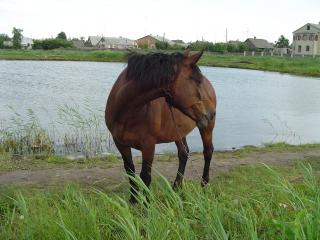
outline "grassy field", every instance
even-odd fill
[[[139,194],[139,204],[132,206],[128,204],[128,183],[122,183],[115,186],[97,185],[93,188],[83,185],[69,184],[45,186],[39,185],[0,185],[0,239],[188,239],[320,239],[320,156],[316,156],[297,161],[289,166],[269,166],[262,164],[240,166],[213,179],[207,188],[201,188],[199,183],[190,180],[185,182],[183,188],[176,192],[172,190],[171,185],[166,179],[158,175],[154,179],[150,190],[145,188],[137,178],[137,181],[145,195]],[[269,144],[262,148],[252,147],[246,147],[233,152],[217,152],[220,157],[241,159],[250,156],[267,153],[277,154],[289,152],[314,151],[320,148],[320,144],[311,144],[295,146],[283,143]],[[86,167],[102,166],[109,167],[99,159],[92,159],[86,163],[68,163],[63,157],[51,156],[42,156],[38,154],[29,156],[20,161],[26,161],[24,167],[31,165],[30,169],[49,168],[53,166],[67,167],[78,167],[82,164]],[[2,160],[9,159],[9,155],[2,154]],[[111,164],[116,160],[112,158],[105,160]],[[15,168],[10,170],[21,169],[21,165]]]
[[[299,57],[289,58],[291,57],[267,56],[262,57],[260,56],[241,56],[237,55],[233,56],[228,54],[214,54],[206,53],[199,62],[200,65],[207,66],[227,67],[236,68],[254,69],[258,70],[279,72],[284,73],[289,73],[298,75],[315,76],[320,76],[320,58],[304,57],[306,58]],[[47,51],[39,50],[0,50],[0,59],[15,60],[60,60],[83,61],[120,62],[125,61],[126,51],[115,51],[105,50],[91,51],[69,50],[51,50]]]
[[[103,188],[86,188],[74,185],[41,188],[33,187],[0,187],[0,239],[176,239],[309,239],[320,239],[320,204],[319,165],[316,161],[310,164],[304,163],[288,168],[284,167],[272,168],[265,166],[251,166],[241,167],[216,179],[213,183],[204,189],[200,187],[198,183],[186,182],[183,189],[177,192],[172,191],[170,184],[163,178],[159,177],[154,183],[150,190],[144,189],[150,203],[146,202],[144,196],[140,195],[138,204],[132,207],[127,203],[126,184],[119,186],[115,189]]]
[[[307,57],[303,58],[299,57],[290,58],[292,57],[266,56],[263,57],[259,56],[251,57],[253,56],[241,56],[219,55],[215,55],[205,54],[200,61],[200,65],[224,67],[239,68],[253,69],[257,70],[270,71],[300,75],[313,76],[320,76],[320,58],[315,58]]]
[[[0,50],[0,59],[13,60],[42,60],[75,61],[87,61],[110,62],[120,62],[124,61],[125,56],[127,52],[121,51],[110,51],[106,50],[92,51],[67,50],[62,50],[58,49],[59,50]]]

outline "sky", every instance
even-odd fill
[[[0,33],[5,33],[11,36],[12,28],[15,27],[23,29],[23,36],[42,39],[56,36],[59,32],[64,31],[69,38],[100,35],[112,37],[122,36],[132,39],[137,39],[149,34],[164,36],[169,39],[181,39],[186,42],[200,40],[215,42],[224,42],[226,38],[226,28],[228,33],[228,40],[244,40],[249,37],[264,38],[273,43],[282,35],[292,40],[292,32],[307,23],[320,23],[320,0],[270,0],[266,1],[256,0],[163,0],[137,0],[133,1],[127,0],[44,0],[0,0]]]

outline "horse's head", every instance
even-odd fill
[[[213,88],[210,83],[201,73],[200,69],[196,64],[201,57],[203,52],[190,55],[187,49],[184,54],[180,53],[167,54],[161,53],[140,54],[136,53],[130,55],[128,59],[128,64],[125,76],[130,90],[125,92],[125,97],[130,98],[130,93],[133,100],[130,100],[132,105],[140,106],[157,98],[166,96],[173,106],[177,108],[196,122],[199,127],[205,127],[215,117],[216,98]]]
[[[202,74],[199,68],[196,64],[201,57],[203,53],[203,51],[197,53],[189,56],[189,50],[186,50],[184,53],[183,59],[180,65],[180,70],[175,80],[171,85],[172,104],[177,108],[196,122],[198,127],[202,128],[207,126],[210,121],[212,121],[215,116],[216,100],[214,90],[210,83]]]

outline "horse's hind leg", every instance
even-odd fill
[[[175,143],[177,147],[178,152],[179,164],[177,175],[175,180],[173,186],[174,189],[181,186],[185,170],[186,165],[188,158],[189,149],[187,144],[186,137],[183,137],[181,141],[175,141]]]
[[[212,133],[214,126],[214,121],[213,121],[205,128],[199,129],[203,144],[203,148],[204,162],[205,160],[203,172],[201,185],[204,186],[209,182],[209,175],[210,165],[214,148],[212,142]]]
[[[127,146],[121,144],[114,140],[115,144],[121,155],[123,159],[124,165],[126,172],[129,176],[130,188],[131,195],[130,200],[131,203],[135,203],[136,201],[135,195],[138,190],[138,188],[133,178],[134,178],[135,174],[135,167],[133,163],[132,158],[131,148]]]

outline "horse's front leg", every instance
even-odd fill
[[[210,165],[214,148],[213,146],[212,139],[212,134],[214,126],[215,121],[213,121],[209,123],[209,125],[205,128],[201,128],[199,129],[203,144],[203,148],[204,162],[205,160],[202,178],[201,185],[204,186],[209,182],[209,175]]]
[[[155,141],[151,140],[145,140],[142,147],[141,146],[142,156],[142,166],[141,170],[140,177],[146,186],[149,187],[151,182],[151,175],[152,165],[154,157],[155,149]]]
[[[177,175],[173,185],[174,190],[175,189],[181,186],[185,170],[186,165],[188,158],[189,149],[187,144],[186,137],[183,137],[182,140],[178,141],[175,141],[175,143],[177,147],[178,152],[179,164]]]

